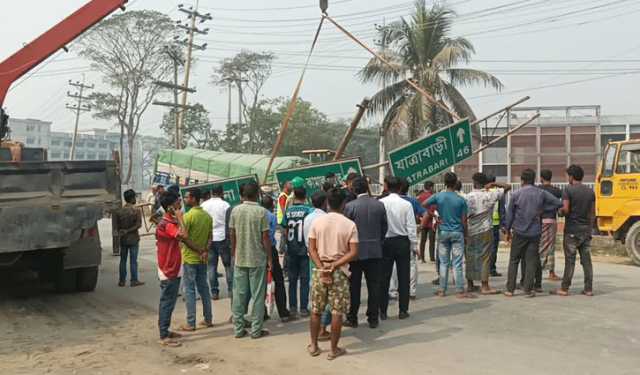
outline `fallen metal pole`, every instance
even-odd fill
[[[326,13],[323,13],[324,17],[347,36],[374,56],[386,65],[400,73],[399,69],[392,64],[378,53],[376,52],[363,42],[361,41],[339,24]],[[460,120],[459,116],[446,106],[444,102],[436,100],[434,97],[423,88],[416,83],[416,81],[410,78],[406,78],[405,81],[423,96],[425,101],[440,108],[446,112],[456,121]]]
[[[385,166],[389,164],[390,163],[389,161],[385,161],[385,162],[380,163],[367,166],[365,166],[362,168],[363,170],[374,169],[380,168]]]
[[[334,158],[334,162],[340,159],[344,153],[356,129],[364,115],[364,114],[370,103],[370,98],[364,98],[361,103],[362,104],[357,105],[358,111],[345,135],[344,136],[336,152]]]
[[[526,96],[518,101],[493,113],[484,117],[483,119],[477,120],[470,125],[474,126],[489,119],[490,118],[499,114],[505,111],[507,111],[520,104],[530,99],[530,96]]]
[[[514,128],[503,135],[500,136],[495,139],[487,144],[479,148],[473,152],[474,155],[479,153],[492,146],[492,145],[509,136],[516,132],[522,128],[528,125],[539,118],[541,114],[537,114],[524,123]]]

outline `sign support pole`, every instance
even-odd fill
[[[370,103],[370,98],[364,98],[362,102],[358,106],[358,111],[355,117],[346,133],[343,138],[336,152],[334,158],[334,162],[340,159],[344,153],[356,129],[364,115],[364,114]]]

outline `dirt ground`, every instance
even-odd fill
[[[397,304],[390,305],[390,319],[374,330],[367,328],[362,305],[359,329],[345,329],[342,343],[350,354],[333,362],[326,361],[326,351],[318,358],[310,358],[306,352],[308,321],[302,320],[284,325],[273,319],[265,325],[273,335],[259,340],[233,338],[231,325],[226,322],[229,316],[229,301],[226,297],[214,303],[215,328],[187,335],[181,348],[161,348],[157,342],[157,307],[159,291],[155,277],[154,246],[152,239],[148,238],[143,241],[140,263],[142,279],[148,283],[140,288],[117,288],[117,258],[110,255],[111,249],[105,245],[99,285],[94,293],[61,295],[29,278],[13,279],[4,274],[0,286],[0,374],[258,374],[264,375],[360,373],[375,374],[538,374],[555,372],[565,374],[637,374],[640,367],[640,328],[637,324],[637,313],[640,309],[640,268],[624,265],[623,258],[598,257],[597,262],[605,260],[623,264],[595,263],[595,297],[591,299],[577,295],[566,299],[544,295],[532,300],[495,296],[463,301],[450,297],[439,299],[434,296],[430,281],[434,276],[432,263],[420,265],[418,300],[411,303],[411,318],[402,322],[397,319]],[[180,300],[173,317],[173,325],[183,324],[185,315],[184,303]],[[581,288],[582,273],[578,264],[573,291],[577,294]],[[499,270],[506,273],[506,252],[501,252]],[[504,277],[491,280],[496,287],[503,287],[505,281]],[[557,284],[544,281],[544,289],[556,288]],[[562,272],[563,260],[558,258],[558,269]]]

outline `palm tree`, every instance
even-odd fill
[[[478,70],[458,67],[459,64],[468,63],[475,51],[470,41],[463,37],[453,38],[449,36],[456,13],[440,4],[427,9],[424,0],[416,0],[415,12],[409,20],[403,19],[383,27],[379,28],[382,50],[380,54],[392,65],[390,66],[373,57],[359,74],[364,83],[375,82],[385,87],[373,96],[369,110],[372,113],[384,114],[382,129],[385,136],[392,128],[406,127],[410,140],[416,139],[425,131],[431,132],[451,122],[451,116],[441,108],[425,100],[422,95],[410,86],[406,79],[412,79],[440,102],[446,105],[460,117],[469,117],[472,121],[476,119],[470,106],[458,88],[478,84],[491,87],[499,91],[503,86],[501,82],[491,74]]]

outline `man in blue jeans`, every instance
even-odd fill
[[[229,203],[224,200],[224,191],[222,185],[215,185],[211,191],[211,198],[202,203],[202,209],[207,212],[213,221],[212,236],[212,241],[209,249],[208,268],[208,275],[212,298],[214,300],[219,300],[218,262],[220,258],[224,267],[227,283],[228,296],[231,298],[233,273],[231,262],[231,251],[225,228],[230,207]]]
[[[185,298],[187,314],[187,324],[180,327],[182,331],[190,332],[196,330],[196,288],[201,297],[204,319],[199,325],[205,329],[213,326],[212,304],[207,279],[207,265],[208,251],[212,238],[213,223],[211,217],[200,207],[201,191],[197,189],[192,189],[186,192],[185,202],[190,208],[183,218],[184,232],[193,243],[189,244],[183,243],[181,248],[184,273]]]
[[[285,228],[285,235],[287,247],[289,286],[289,302],[290,314],[293,319],[297,318],[298,306],[298,280],[300,284],[300,315],[307,318],[310,314],[308,309],[310,282],[310,263],[307,247],[304,240],[304,222],[306,217],[315,210],[306,204],[306,191],[304,187],[294,187],[294,201],[287,209],[284,216],[283,224]]]
[[[455,190],[458,181],[457,177],[454,173],[448,172],[444,176],[444,182],[447,190],[430,197],[426,203],[427,206],[436,205],[441,221],[439,226],[438,247],[438,256],[440,264],[440,288],[436,294],[443,298],[446,294],[448,283],[448,273],[451,262],[455,275],[456,292],[458,298],[472,298],[473,296],[465,292],[464,285],[463,266],[465,239],[467,235],[467,214],[468,210],[466,201]]]
[[[114,215],[115,227],[117,229],[120,240],[119,286],[123,288],[126,284],[127,272],[127,260],[130,259],[130,267],[131,279],[130,283],[131,287],[136,287],[145,284],[139,281],[138,274],[138,264],[137,260],[138,256],[140,236],[138,230],[142,226],[141,215],[141,211],[135,207],[136,201],[136,195],[135,191],[130,189],[124,192],[125,206]]]
[[[159,305],[159,315],[158,322],[160,337],[160,344],[164,346],[177,347],[182,344],[177,340],[182,336],[169,330],[171,324],[172,316],[176,303],[182,275],[180,242],[190,241],[182,236],[176,213],[182,208],[178,195],[168,192],[164,192],[157,198],[164,211],[164,215],[156,226],[156,237],[158,272],[158,276],[160,280],[161,293]]]

